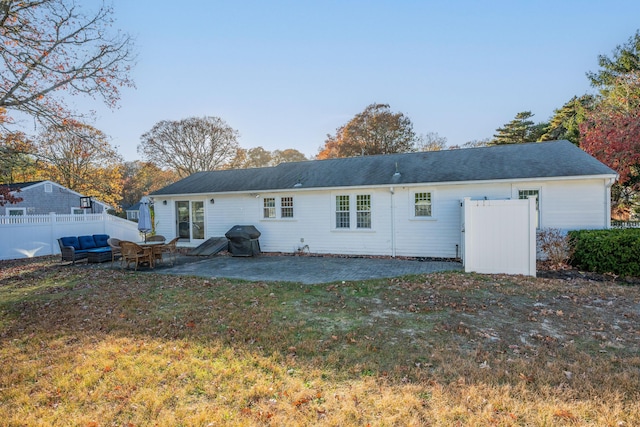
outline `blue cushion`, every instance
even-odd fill
[[[60,240],[63,246],[71,246],[75,248],[76,249],[80,249],[80,244],[78,238],[74,236],[69,236],[67,237],[61,237]]]
[[[93,235],[93,238],[97,247],[107,247],[109,246],[107,242],[108,238],[109,240],[109,235],[103,234],[95,234],[97,235]]]
[[[91,249],[96,248],[96,244],[94,240],[93,236],[88,235],[86,236],[80,236],[79,235],[78,240],[80,244],[80,249]]]
[[[111,249],[108,247],[98,247],[98,248],[87,250],[86,252],[94,253],[98,253],[111,252]]]

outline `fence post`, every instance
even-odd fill
[[[49,223],[50,235],[51,255],[55,255],[57,253],[57,249],[58,247],[57,242],[55,238],[56,235],[55,228],[57,224],[56,221],[56,216],[57,216],[55,212],[50,212],[49,215]]]

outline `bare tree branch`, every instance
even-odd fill
[[[110,107],[114,107],[119,99],[121,86],[134,86],[129,77],[130,67],[134,59],[132,38],[128,35],[110,31],[113,11],[104,4],[91,14],[86,14],[76,0],[48,0],[14,1],[8,0],[0,2],[0,107],[34,116],[40,123],[62,125],[67,120],[81,116],[71,112],[64,103],[62,93],[100,98]]]
[[[148,160],[162,167],[167,167],[177,172],[181,178],[196,172],[220,169],[233,160],[239,147],[237,142],[238,132],[221,119],[217,117],[207,117],[199,118],[194,117],[176,121],[161,121],[141,137],[141,143],[138,147],[138,152]]]

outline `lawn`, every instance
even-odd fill
[[[2,425],[145,426],[297,425],[356,426],[511,426],[640,426],[640,287],[584,278],[554,279],[445,273],[390,279],[314,285],[250,282],[184,277],[63,265],[51,257],[0,263],[0,418]]]

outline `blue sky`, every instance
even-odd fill
[[[368,1],[240,1],[208,1],[114,0],[116,27],[135,36],[138,59],[132,74],[138,88],[123,90],[119,109],[110,111],[96,101],[77,101],[77,108],[97,110],[96,127],[108,134],[126,160],[138,159],[137,147],[141,135],[159,121],[206,115],[219,116],[240,133],[239,144],[244,148],[261,146],[268,150],[294,148],[309,156],[316,154],[327,136],[373,102],[388,103],[394,112],[402,112],[412,120],[416,134],[436,132],[452,145],[492,136],[496,128],[509,121],[520,111],[531,110],[537,121],[545,121],[572,96],[592,92],[584,73],[598,69],[597,54],[611,54],[616,45],[622,44],[640,28],[640,1],[627,1],[428,1],[388,0]]]

